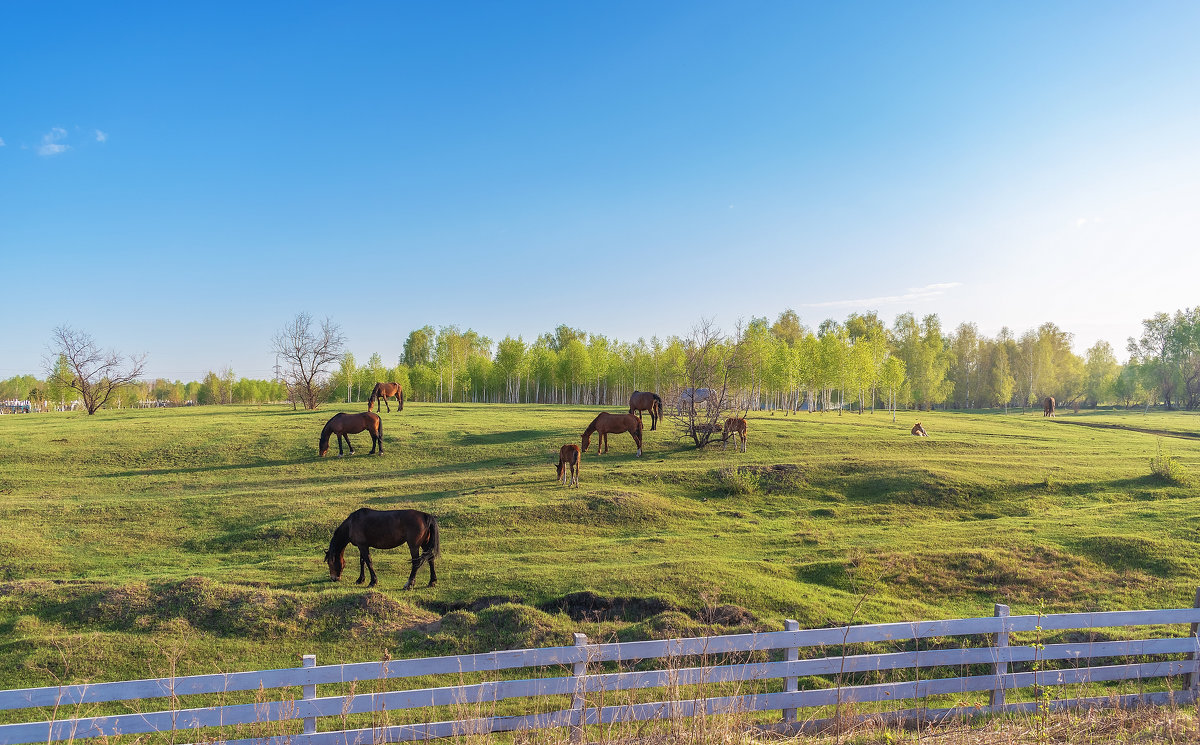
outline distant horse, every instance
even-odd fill
[[[335,530],[325,556],[332,581],[339,581],[345,566],[344,552],[349,543],[359,548],[360,554],[360,575],[356,582],[362,585],[366,568],[371,573],[369,587],[376,586],[377,578],[369,553],[369,548],[390,549],[408,543],[412,559],[412,569],[404,590],[410,590],[413,586],[416,574],[422,563],[428,562],[430,573],[429,588],[437,584],[434,561],[440,554],[439,526],[435,516],[412,509],[385,511],[362,508],[350,514]]]
[[[384,404],[390,414],[390,406],[387,400],[391,397],[395,397],[398,402],[398,410],[402,412],[404,403],[403,391],[402,386],[396,383],[381,383],[377,382],[374,387],[370,395],[368,403],[368,411],[371,411],[373,407],[377,407],[377,403],[381,400]]]
[[[742,452],[746,452],[747,428],[747,423],[745,418],[727,418],[724,424],[723,435],[724,440],[722,449],[726,448],[730,433],[736,433],[740,438],[740,443]],[[735,442],[735,450],[737,444]]]
[[[355,434],[367,430],[372,439],[372,449],[369,454],[374,454],[378,445],[379,454],[383,454],[382,430],[381,419],[375,412],[363,412],[354,414],[340,413],[333,416],[325,425],[322,431],[319,442],[319,455],[323,457],[328,453],[330,435],[336,435],[339,448],[339,458],[343,453],[342,439],[350,449],[350,455],[354,455],[354,449],[348,437],[349,434]]]
[[[661,398],[656,394],[652,392],[644,392],[634,391],[630,397],[629,408],[629,413],[634,414],[641,411],[649,411],[652,419],[652,423],[651,430],[655,430],[657,422],[663,415],[663,403]]]
[[[1047,397],[1044,402],[1044,417],[1055,417],[1055,399],[1052,397]]]
[[[923,437],[928,437],[927,433],[920,422],[917,422],[912,429],[911,432],[912,435]]]
[[[582,436],[582,450],[586,452],[590,444],[590,437],[593,432],[598,433],[598,455],[608,451],[608,434],[629,432],[636,443],[638,456],[642,455],[642,420],[632,414],[611,414],[607,412],[602,412],[588,425]]]
[[[679,398],[679,402],[681,406],[687,405],[689,409],[694,411],[695,404],[703,402],[707,402],[714,393],[713,389],[705,388],[684,388],[681,392]]]
[[[573,444],[569,444],[561,446],[559,461],[556,467],[559,482],[569,486],[573,485],[578,487],[579,468],[581,459],[581,451],[580,446]]]

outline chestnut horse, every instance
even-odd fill
[[[559,461],[556,467],[559,482],[569,486],[573,485],[578,487],[579,468],[581,459],[581,453],[580,446],[573,444],[569,444],[561,446]]]
[[[635,441],[638,456],[642,455],[642,420],[632,414],[611,414],[607,412],[602,412],[591,422],[582,434],[582,450],[587,451],[589,447],[591,434],[595,431],[598,435],[598,455],[608,450],[608,434],[629,432]]]
[[[923,437],[928,437],[927,433],[920,422],[917,422],[912,429],[911,432],[912,435]]]
[[[348,544],[352,544],[360,550],[360,575],[356,581],[359,585],[365,580],[364,569],[370,572],[370,587],[376,586],[377,578],[369,553],[370,548],[390,549],[408,543],[412,559],[412,569],[404,590],[410,590],[413,586],[416,574],[422,563],[428,562],[430,571],[429,588],[437,584],[434,561],[440,554],[439,526],[435,516],[412,509],[385,511],[362,508],[350,514],[335,530],[325,556],[332,581],[339,581],[345,566],[344,552]]]
[[[381,383],[377,382],[374,387],[370,395],[368,403],[368,411],[371,411],[373,407],[377,407],[377,403],[381,400],[384,404],[390,414],[390,406],[388,402],[388,398],[395,396],[398,402],[398,410],[402,412],[404,403],[403,390],[399,384],[395,383]]]
[[[381,419],[375,412],[364,412],[355,414],[339,413],[333,416],[325,425],[322,431],[319,442],[319,455],[323,457],[328,452],[330,435],[336,435],[339,448],[339,457],[343,455],[342,439],[350,449],[350,455],[354,455],[354,449],[347,435],[358,433],[367,430],[372,439],[372,447],[371,454],[375,453],[378,445],[379,455],[383,454],[382,432]]]
[[[1044,402],[1044,417],[1055,417],[1055,399],[1052,397],[1047,397]]]
[[[662,416],[662,411],[663,403],[661,398],[656,394],[652,392],[646,392],[634,391],[630,397],[629,406],[629,413],[634,414],[643,411],[649,411],[652,419],[652,423],[651,430],[655,430],[657,422]]]
[[[724,425],[723,436],[723,449],[727,446],[728,439],[731,433],[736,433],[740,438],[740,443],[742,452],[746,452],[747,428],[747,423],[745,418],[727,418]]]

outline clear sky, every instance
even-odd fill
[[[488,336],[535,335],[562,323],[625,340],[685,333],[702,314],[729,328],[735,320],[794,308],[809,326],[856,311],[938,313],[947,329],[970,320],[991,336],[1004,324],[1019,332],[1048,320],[1075,334],[1077,352],[1101,337],[1119,350],[1150,314],[1200,304],[1200,250],[1200,3],[824,3],[768,2],[25,3],[5,6],[0,17],[0,315],[0,376],[39,371],[52,327],[65,323],[90,331],[105,346],[149,355],[148,374],[189,379],[230,363],[238,375],[269,377],[271,334],[299,310],[336,320],[360,360],[375,351],[394,365],[408,330],[427,324],[469,326]]]

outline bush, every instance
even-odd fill
[[[1163,451],[1161,440],[1157,446],[1156,454],[1150,461],[1151,473],[1165,482],[1182,486],[1190,486],[1193,482],[1192,476],[1176,458]]]

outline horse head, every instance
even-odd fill
[[[332,581],[339,581],[345,565],[345,561],[344,554],[336,554],[331,550],[327,550],[325,554],[325,562],[327,563]]]
[[[329,449],[329,441],[325,438],[321,438],[318,445],[319,453],[319,457],[324,457],[327,453]]]
[[[582,446],[581,450],[585,452],[589,449],[590,443],[590,433],[586,433],[582,435]]]

